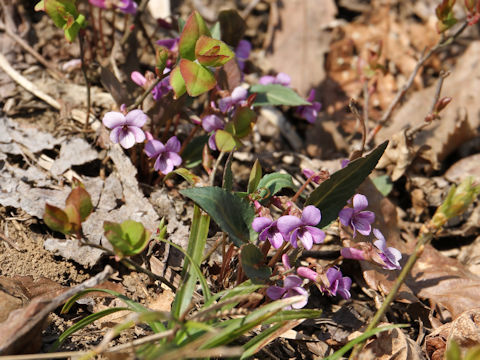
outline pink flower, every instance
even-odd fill
[[[262,76],[259,80],[259,84],[264,85],[277,84],[285,86],[289,86],[291,81],[291,80],[290,76],[284,73],[279,73],[275,76],[267,75],[266,76]]]
[[[377,249],[381,251],[379,255],[385,264],[383,267],[388,270],[401,269],[399,261],[402,257],[401,253],[398,249],[391,247],[386,247],[386,241],[382,233],[377,229],[373,229],[373,234],[378,240],[375,241],[374,244]]]
[[[174,136],[169,139],[164,146],[160,141],[156,140],[150,140],[145,146],[145,152],[149,158],[157,157],[154,165],[154,169],[166,175],[167,174],[172,171],[175,166],[179,166],[182,162],[182,159],[178,153],[180,151],[181,145],[178,139]]]
[[[265,217],[258,217],[253,220],[252,226],[253,230],[259,233],[259,240],[262,241],[269,240],[272,246],[276,249],[280,248],[284,241],[285,241],[284,236],[279,230],[277,225],[277,221],[273,221],[272,219]]]
[[[283,216],[278,219],[278,228],[282,234],[288,234],[287,237],[293,247],[297,248],[297,241],[300,240],[305,248],[305,249],[310,250],[314,243],[318,244],[324,241],[325,235],[323,231],[315,227],[321,220],[321,214],[319,209],[312,205],[305,207],[300,218],[290,215]]]
[[[321,104],[318,102],[314,101],[315,97],[315,91],[316,90],[312,89],[307,99],[307,101],[311,103],[311,105],[300,106],[298,107],[296,112],[300,117],[305,119],[306,120],[310,123],[314,123],[318,116],[318,114],[321,108]]]
[[[267,290],[267,296],[273,300],[277,300],[282,298],[286,298],[299,295],[304,295],[305,299],[296,303],[295,303],[290,306],[286,307],[288,309],[292,308],[297,309],[303,308],[307,304],[308,300],[308,292],[301,286],[303,282],[301,278],[295,275],[290,275],[285,278],[283,283],[283,287],[275,286],[270,286]]]
[[[140,128],[144,125],[147,119],[147,115],[141,110],[137,109],[129,112],[126,116],[119,112],[107,112],[104,116],[102,122],[106,127],[111,129],[110,138],[113,143],[120,143],[121,146],[126,149],[131,148],[136,143],[142,143],[145,139],[145,134]]]
[[[226,97],[219,100],[219,108],[222,113],[225,113],[233,107],[238,104],[243,104],[243,103],[246,99],[248,94],[247,90],[241,86],[238,86],[232,91],[231,96]]]
[[[345,226],[350,226],[353,230],[353,236],[355,237],[357,231],[361,234],[366,236],[370,234],[371,230],[371,225],[375,219],[375,214],[370,211],[363,211],[368,205],[368,201],[365,196],[360,194],[356,194],[353,198],[353,208],[345,208],[340,211],[339,216],[340,222]]]
[[[212,114],[205,116],[202,120],[202,125],[203,129],[212,134],[209,138],[208,143],[209,147],[213,150],[217,150],[216,144],[215,141],[215,137],[216,131],[220,129],[224,129],[225,124],[224,123],[217,115]]]
[[[326,271],[326,275],[330,284],[331,285],[327,288],[322,289],[327,292],[332,296],[334,296],[338,293],[341,297],[345,299],[350,299],[351,295],[349,291],[352,283],[352,280],[348,277],[343,277],[341,271],[336,269],[332,267]]]

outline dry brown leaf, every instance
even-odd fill
[[[329,47],[330,35],[323,27],[333,20],[337,12],[336,6],[333,0],[291,0],[279,2],[278,9],[280,18],[278,28],[274,29],[273,52],[267,55],[267,59],[275,70],[290,75],[292,87],[298,90],[300,94],[306,96],[311,89],[319,85],[325,77],[323,58]]]
[[[480,121],[479,113],[480,109],[480,68],[478,59],[480,58],[480,40],[471,43],[466,51],[458,60],[450,76],[444,80],[442,95],[454,97],[452,101],[442,112],[440,120],[436,121],[416,136],[413,146],[417,149],[422,146],[429,147],[421,155],[430,162],[433,169],[438,169],[441,162],[453,151],[468,140],[476,136]],[[416,92],[398,111],[392,119],[389,127],[381,130],[377,136],[377,140],[390,139],[408,126],[412,127],[422,122],[428,113],[436,88],[436,84],[426,89]]]
[[[169,289],[165,289],[162,293],[158,294],[155,298],[148,302],[148,308],[149,308],[155,311],[159,311],[170,312],[171,310],[171,305],[175,297],[175,294]]]
[[[435,360],[444,359],[444,355],[448,343],[453,340],[459,345],[460,349],[464,352],[469,348],[474,346],[480,344],[480,307],[463,312],[458,318],[451,322],[443,325],[427,336],[425,340],[425,350],[430,359]]]
[[[456,259],[446,257],[429,245],[427,245],[400,290],[398,297],[408,300],[414,300],[413,295],[444,307],[450,312],[451,316],[455,318],[465,311],[477,307],[480,296],[480,277],[472,273]],[[400,250],[403,256],[401,262],[403,266],[415,247],[415,243],[413,239],[407,243],[400,239],[400,233],[397,222],[396,208],[387,198],[383,198],[371,181],[366,181],[358,191],[369,198],[369,209],[376,213],[376,221],[374,226],[380,229],[385,236],[388,246],[392,246]],[[398,271],[389,271],[365,262],[361,262],[365,280],[369,286],[384,293],[388,293],[397,276]]]
[[[368,342],[364,349],[366,351],[373,356],[372,359],[383,360],[411,360],[424,359],[420,346],[403,332],[402,329],[395,328],[391,330],[379,333],[374,339]],[[379,325],[380,326],[389,324],[384,323]]]
[[[480,182],[480,167],[478,166],[480,163],[480,154],[475,154],[470,156],[463,158],[456,162],[447,170],[445,174],[445,178],[450,181],[456,183],[460,183],[465,177],[470,176],[475,177]]]

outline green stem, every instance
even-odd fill
[[[393,301],[398,291],[418,259],[423,252],[425,245],[430,242],[433,237],[433,232],[428,232],[422,234],[419,239],[417,244],[413,252],[408,259],[389,293],[385,299],[381,307],[377,311],[368,326],[365,332],[368,332],[376,327],[386,312],[390,305]],[[351,354],[349,359],[355,359],[358,354],[364,343],[363,342],[356,345]]]
[[[85,63],[84,44],[84,37],[82,33],[80,31],[79,36],[80,53],[81,61],[81,68],[84,78],[86,84],[87,96],[87,105],[86,118],[84,126],[84,130],[87,130],[89,125],[90,112],[91,104],[91,96],[90,83],[88,79]]]

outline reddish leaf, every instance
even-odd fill
[[[67,214],[63,210],[47,203],[45,207],[45,213],[43,219],[47,226],[54,231],[57,231],[66,234],[71,230],[71,226]]]
[[[196,43],[195,50],[195,54],[196,58],[202,65],[206,66],[210,66],[217,67],[225,64],[234,57],[234,53],[230,49],[224,42],[202,35]]]
[[[224,42],[233,47],[236,47],[241,39],[242,39],[246,29],[246,25],[243,19],[237,11],[232,9],[221,11],[218,16],[218,20],[220,23],[221,34],[221,38]]]
[[[211,36],[210,32],[208,28],[203,19],[197,11],[194,11],[189,17],[186,22],[179,40],[179,53],[180,57],[190,60],[195,60],[195,45],[197,41],[201,35]]]
[[[179,65],[181,74],[185,83],[186,89],[189,95],[193,97],[197,96],[212,89],[216,84],[215,78],[211,72],[203,66],[191,61],[182,58]]]
[[[93,207],[89,193],[84,189],[83,184],[73,189],[66,200],[66,204],[67,206],[71,205],[76,209],[80,217],[81,222],[85,221],[92,211]]]

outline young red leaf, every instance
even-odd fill
[[[200,14],[195,10],[189,17],[186,22],[179,40],[179,53],[180,57],[190,60],[195,60],[195,45],[197,41],[201,35],[211,36],[210,32],[208,28]]]
[[[193,97],[197,96],[208,91],[213,88],[217,84],[215,78],[211,72],[200,64],[182,58],[179,65],[181,74],[185,83],[186,89],[189,95]]]
[[[70,223],[66,213],[61,209],[47,203],[45,207],[45,213],[43,219],[46,224],[51,230],[60,232],[66,234],[68,234],[71,229]]]
[[[64,211],[67,216],[71,228],[69,232],[70,234],[77,233],[81,230],[81,224],[82,222],[80,214],[78,210],[74,205],[70,204],[65,207]]]
[[[185,82],[181,74],[179,65],[172,70],[172,71],[170,75],[170,84],[173,88],[175,95],[176,100],[186,92],[186,89]]]
[[[213,39],[213,38],[202,35],[196,42],[195,50],[195,54],[196,58],[202,65],[206,66],[210,66],[217,67],[223,65],[233,58],[234,54],[226,44],[220,40]]]
[[[73,189],[66,200],[66,204],[67,206],[71,205],[76,209],[80,217],[81,222],[85,221],[92,211],[93,207],[89,193],[84,189],[83,184],[80,186],[78,186]]]
[[[156,60],[155,71],[157,76],[161,77],[166,66],[169,54],[168,50],[165,46],[160,46],[156,51]]]

